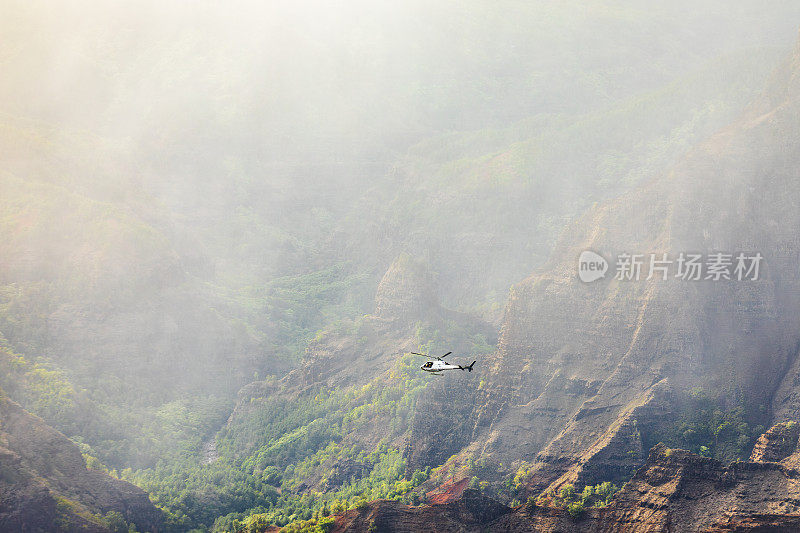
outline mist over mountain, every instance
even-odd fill
[[[360,530],[378,526],[532,530],[655,530],[682,515],[670,506],[657,518],[634,511],[662,488],[657,474],[698,488],[704,473],[755,494],[767,483],[794,484],[790,463],[797,438],[797,257],[797,34],[800,6],[788,1],[620,2],[236,2],[81,2],[54,4],[11,0],[0,7],[0,465],[0,530],[158,530],[173,531]],[[621,253],[761,253],[765,269],[758,281],[611,280],[579,282],[576,258],[588,248],[611,260]],[[779,523],[794,512],[791,488],[772,504],[724,500],[738,528],[747,512]],[[417,353],[450,353],[453,363],[477,362],[473,372],[422,373]],[[679,508],[702,517],[695,527],[723,527],[712,506]],[[727,463],[749,458],[755,445],[752,471],[770,471],[754,481]]]

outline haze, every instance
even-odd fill
[[[514,324],[504,321],[516,298],[513,288],[544,267],[590,209],[667,173],[695,147],[762,101],[764,90],[791,56],[800,23],[800,4],[794,1],[502,1],[271,1],[267,2],[95,1],[56,2],[5,0],[0,7],[0,362],[0,387],[15,401],[78,444],[89,462],[143,487],[167,514],[168,530],[234,530],[233,522],[260,513],[279,525],[310,517],[334,501],[388,497],[376,486],[413,481],[417,487],[462,446],[419,463],[406,445],[416,422],[416,403],[430,383],[414,373],[422,362],[404,355],[411,350],[454,351],[467,362],[478,359],[472,379],[484,389],[482,358],[501,357],[497,338]],[[385,380],[388,393],[371,392]]]

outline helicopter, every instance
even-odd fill
[[[464,370],[471,372],[476,361],[473,361],[469,366],[464,366],[453,364],[449,364],[443,359],[453,352],[448,352],[441,357],[428,355],[415,352],[411,352],[412,354],[426,357],[433,360],[427,362],[420,367],[421,370],[437,375],[442,375],[441,372],[445,370],[453,370],[457,369]]]

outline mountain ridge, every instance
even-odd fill
[[[113,478],[102,472],[87,469],[85,460],[77,446],[37,417],[28,413],[0,392],[0,529],[8,531],[81,531],[104,532],[112,530],[108,520],[120,519],[145,531],[158,531],[163,525],[162,513],[152,504],[144,491],[127,482]]]

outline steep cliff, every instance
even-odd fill
[[[142,531],[158,531],[162,523],[161,512],[153,506],[145,492],[131,484],[111,477],[104,473],[88,469],[79,448],[60,433],[47,426],[42,420],[26,412],[17,404],[4,397],[0,390],[0,531],[110,531],[109,517],[115,517],[135,526]]]
[[[397,531],[415,528],[526,531],[642,531],[670,529],[671,523],[702,530],[789,526],[794,513],[796,473],[790,463],[797,432],[788,422],[799,412],[800,280],[796,261],[800,254],[800,145],[791,141],[800,137],[800,51],[774,77],[767,91],[741,118],[687,154],[679,164],[622,197],[597,205],[567,228],[549,262],[510,291],[497,350],[483,357],[475,372],[428,383],[414,393],[413,419],[396,419],[397,404],[413,404],[396,384],[420,378],[399,365],[398,353],[421,344],[420,327],[443,328],[462,319],[439,306],[433,277],[419,264],[403,256],[389,268],[378,289],[375,312],[354,325],[354,331],[333,331],[311,343],[304,366],[253,395],[245,394],[228,428],[265,417],[280,398],[281,406],[329,402],[334,389],[351,391],[336,407],[342,415],[312,416],[283,432],[299,439],[314,435],[312,453],[330,443],[367,449],[382,442],[404,450],[406,479],[431,466],[432,476],[419,490],[444,506],[416,508],[385,502],[348,513],[339,527],[356,531],[398,522]],[[504,502],[610,481],[625,486],[608,508],[587,510],[576,518],[562,509],[532,505],[485,519],[468,518],[454,498],[473,475]],[[321,467],[295,488],[299,490],[345,487],[347,476],[366,475],[374,462],[317,452]],[[290,443],[277,432],[273,440],[242,448],[257,474]],[[605,278],[587,283],[578,278],[578,257],[588,249],[600,254],[611,264]],[[620,256],[640,253],[643,265],[635,280],[616,275]],[[682,276],[680,258],[699,253],[703,269],[697,280]],[[733,264],[740,253],[746,258],[760,257],[759,272],[738,277]],[[715,280],[710,265],[715,254],[729,254],[728,276]],[[761,436],[751,461],[727,464],[746,457],[762,432],[776,420],[788,423]],[[650,271],[650,258],[669,259],[666,272]],[[392,405],[382,405],[370,391],[374,384]],[[320,426],[331,425],[340,433],[322,436]],[[689,442],[691,451],[672,451],[681,442]]]
[[[798,273],[800,210],[800,110],[800,50],[776,74],[765,94],[743,117],[692,151],[676,167],[620,198],[594,207],[566,229],[550,261],[532,276],[514,287],[508,301],[498,350],[489,364],[490,370],[469,419],[472,426],[466,431],[461,420],[439,428],[439,435],[459,434],[462,455],[482,458],[504,466],[501,473],[523,460],[531,464],[527,481],[530,494],[569,483],[578,486],[628,478],[664,426],[678,422],[676,414],[696,390],[710,394],[721,410],[740,409],[750,428],[792,418],[800,411],[797,393],[800,335],[800,277]],[[680,254],[700,253],[706,263],[717,253],[732,254],[731,279],[709,280],[705,268],[697,282],[678,277]],[[599,253],[610,263],[605,278],[589,284],[578,280],[578,258],[585,249]],[[758,279],[737,280],[733,270],[737,253],[763,256]],[[639,280],[618,279],[615,262],[622,253],[643,255]],[[670,260],[665,280],[658,270],[650,277],[650,254]],[[741,445],[758,435],[743,434]]]

